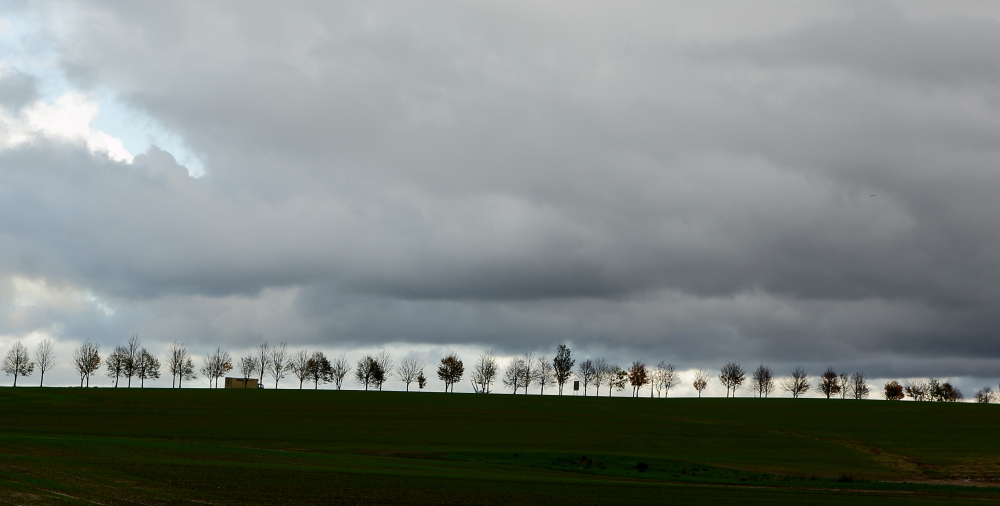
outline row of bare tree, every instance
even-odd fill
[[[568,346],[558,345],[553,360],[530,353],[516,357],[502,370],[492,350],[481,354],[474,363],[469,378],[475,393],[491,393],[498,382],[515,394],[536,386],[542,395],[546,387],[557,386],[560,396],[571,377],[578,380],[585,396],[592,387],[598,395],[605,386],[609,396],[630,386],[632,397],[638,397],[643,387],[650,386],[650,397],[667,397],[670,389],[682,383],[674,365],[663,362],[651,367],[637,360],[625,369],[602,358],[583,360],[577,367]],[[353,368],[355,381],[367,389],[381,390],[386,381],[395,378],[405,383],[407,392],[413,383],[422,391],[427,385],[423,362],[406,356],[397,365],[387,351],[366,355],[352,367],[344,355],[331,361],[323,352],[300,350],[290,353],[286,343],[271,345],[265,342],[235,362],[242,379],[257,378],[262,386],[266,379],[274,380],[275,389],[288,374],[298,379],[300,389],[308,382],[316,389],[320,384],[333,383],[339,391]],[[733,361],[721,367],[717,378],[726,389],[726,396],[734,396],[743,385],[756,397],[765,398],[779,389],[797,398],[814,388],[811,379],[802,367],[795,367],[787,377],[778,378],[770,367],[762,365],[749,372]],[[102,361],[116,388],[121,378],[129,388],[134,377],[143,388],[145,379],[159,379],[161,364],[133,334],[123,346],[118,346]],[[951,384],[932,378],[927,382],[909,382],[904,386],[894,379],[883,386],[883,397],[889,400],[900,400],[908,397],[916,401],[958,401],[964,398],[962,392]],[[8,351],[3,364],[4,373],[14,376],[14,387],[19,376],[28,376],[38,367],[43,385],[44,374],[56,364],[51,339],[38,343],[33,358],[19,341]],[[872,390],[864,373],[844,374],[829,368],[816,379],[815,390],[825,397],[863,399],[869,397]],[[174,387],[181,388],[183,381],[197,379],[193,358],[182,344],[174,342],[168,348],[165,363]],[[102,363],[99,345],[86,341],[74,351],[73,366],[81,376],[81,386],[87,385]],[[199,371],[213,389],[234,367],[234,360],[226,350],[218,348],[203,360]],[[456,353],[450,353],[438,363],[437,376],[445,385],[445,391],[452,391],[465,375],[464,363]],[[700,397],[713,378],[703,370],[697,370],[692,384]],[[975,394],[976,403],[1000,402],[1000,393],[986,386]]]

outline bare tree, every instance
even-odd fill
[[[883,393],[885,400],[902,400],[904,397],[904,387],[895,380],[892,380],[884,385]]]
[[[394,363],[390,353],[385,350],[381,350],[374,356],[374,360],[378,363],[380,375],[378,374],[373,378],[376,386],[381,392],[383,384],[393,376],[394,370]]]
[[[840,373],[838,376],[838,383],[841,387],[839,392],[842,399],[846,399],[848,397],[854,395],[851,391],[851,386],[850,377],[845,373]]]
[[[974,399],[976,403],[991,403],[994,399],[994,395],[991,387],[987,386],[977,391],[975,395]]]
[[[658,384],[658,392],[662,389],[664,398],[668,397],[670,389],[680,384],[680,375],[676,370],[674,365],[661,361],[657,366],[655,382]]]
[[[557,352],[552,364],[554,371],[554,377],[558,387],[559,395],[562,395],[565,383],[572,375],[575,360],[571,358],[571,351],[566,345],[560,344],[557,348]]]
[[[822,374],[819,380],[818,389],[828,399],[833,395],[838,394],[841,390],[840,379],[839,377],[832,367],[828,367],[827,371]]]
[[[699,398],[701,397],[702,393],[706,388],[711,378],[704,370],[699,370],[695,373],[695,377],[693,383],[694,388],[698,391]]]
[[[210,389],[214,383],[214,388],[218,388],[218,379],[224,377],[233,367],[231,357],[228,352],[219,348],[213,353],[206,357],[204,365],[200,371],[208,378]]]
[[[528,380],[528,376],[526,372],[525,363],[523,357],[516,357],[508,364],[502,381],[505,386],[512,389],[512,394],[516,394],[518,389],[523,387]]]
[[[805,370],[800,366],[796,366],[789,377],[785,378],[782,382],[782,389],[792,394],[793,398],[797,398],[809,391],[811,384],[810,386],[809,378]]]
[[[267,360],[267,372],[275,380],[275,389],[277,389],[279,380],[285,377],[285,373],[287,372],[289,367],[287,343],[282,342],[276,346],[271,347],[268,353]]]
[[[454,352],[450,352],[447,356],[442,359],[437,370],[437,374],[440,379],[445,382],[445,391],[448,392],[450,388],[453,393],[453,385],[459,382],[464,374],[464,366],[458,355]]]
[[[291,357],[288,363],[289,369],[292,373],[300,382],[300,389],[302,389],[304,380],[308,378],[309,372],[308,368],[309,354],[306,350],[297,350]]]
[[[311,379],[314,383],[314,390],[318,389],[319,383],[326,383],[334,380],[334,375],[333,366],[324,354],[320,351],[315,351],[306,362],[305,369],[307,379]]]
[[[525,395],[527,395],[529,386],[534,382],[536,361],[532,353],[528,352],[523,357],[524,376],[522,385]]]
[[[905,394],[913,399],[913,400],[918,402],[928,400],[928,384],[924,382],[914,381],[908,381],[904,388]]]
[[[160,378],[160,369],[161,365],[160,361],[145,348],[141,348],[135,360],[136,364],[135,369],[136,377],[140,378],[140,388],[144,388],[144,380],[149,379],[154,380]]]
[[[172,376],[172,389],[176,386],[175,381],[179,378],[183,379],[182,372],[186,364],[186,360],[190,358],[183,345],[175,341],[170,344],[168,348],[166,362],[168,371]]]
[[[331,377],[337,390],[341,390],[345,377],[350,373],[351,368],[346,356],[343,355],[335,360],[331,363]]]
[[[772,369],[762,364],[752,372],[751,377],[750,388],[758,398],[762,397],[767,398],[769,393],[773,391],[775,386],[774,382]]]
[[[127,379],[127,387],[130,388],[131,378],[136,375],[138,364],[138,358],[141,348],[141,344],[137,335],[133,334],[128,339],[124,347],[122,347],[123,355],[122,373]]]
[[[594,372],[592,381],[595,387],[596,395],[599,396],[601,386],[608,383],[610,374],[609,375],[610,367],[607,361],[603,358],[599,358],[593,361]]]
[[[264,379],[269,361],[270,351],[270,345],[266,341],[258,345],[255,356],[256,362],[256,369],[259,374],[259,384],[264,385]]]
[[[74,351],[73,362],[74,367],[80,375],[81,379],[81,387],[84,387],[84,382],[86,379],[86,386],[89,387],[89,377],[93,375],[99,368],[101,362],[100,353],[100,345],[86,341]]]
[[[14,381],[13,386],[16,387],[17,379],[20,376],[29,376],[34,369],[34,364],[30,359],[27,348],[18,340],[13,346],[6,355],[3,365],[3,369],[6,375],[14,375]]]
[[[867,383],[867,379],[864,373],[856,372],[851,375],[849,380],[851,396],[855,399],[862,399],[867,398],[870,394],[870,388]]]
[[[733,362],[728,362],[720,371],[719,380],[727,389],[727,399],[729,396],[731,390],[734,398],[738,389],[746,379],[746,372],[740,365]]]
[[[642,361],[638,361],[633,362],[628,371],[628,379],[629,383],[632,387],[632,397],[638,397],[639,390],[644,386],[650,382],[649,374],[645,365]]]
[[[252,351],[251,354],[247,356],[241,357],[237,363],[237,369],[243,380],[244,388],[247,388],[248,381],[257,369],[257,360]]]
[[[576,375],[579,378],[583,385],[584,391],[584,396],[587,396],[588,386],[593,383],[597,372],[593,360],[588,359],[581,362],[578,367]]]
[[[555,376],[555,369],[553,363],[548,361],[545,357],[540,357],[536,359],[536,363],[532,373],[532,382],[540,388],[540,395],[544,395],[544,388],[547,386],[551,386],[557,384],[557,379]]]
[[[495,382],[499,373],[499,367],[492,350],[490,350],[480,355],[473,367],[471,378],[474,389],[477,393],[490,393],[492,384]]]
[[[52,341],[50,338],[45,338],[39,342],[36,348],[34,356],[35,358],[34,362],[40,373],[40,382],[39,387],[43,386],[45,372],[49,370],[56,365],[57,361],[54,355],[54,351]]]
[[[117,388],[119,379],[123,374],[127,360],[128,360],[126,350],[121,346],[116,346],[113,352],[108,355],[105,361],[106,369],[106,373],[109,377],[114,379],[114,388]]]

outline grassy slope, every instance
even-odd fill
[[[0,389],[0,500],[17,503],[75,501],[166,503],[200,500],[215,503],[390,503],[503,504],[515,500],[527,504],[715,504],[724,501],[746,504],[855,504],[987,503],[1000,499],[1000,488],[833,483],[832,479],[847,473],[866,480],[1000,483],[1000,406],[990,405],[772,399],[637,399],[380,392],[198,390]],[[652,464],[648,474],[634,472],[624,465],[640,460]],[[584,454],[615,469],[573,464]],[[774,481],[774,474],[807,477],[807,481]],[[690,468],[702,473],[696,478],[676,471]],[[752,481],[767,472],[771,481]]]

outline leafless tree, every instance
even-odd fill
[[[6,355],[3,365],[3,369],[6,375],[14,375],[14,381],[13,386],[16,387],[17,380],[19,376],[29,376],[34,369],[34,364],[30,359],[27,348],[18,340],[13,346]]]
[[[592,381],[595,387],[596,395],[599,396],[601,386],[608,383],[610,367],[606,359],[602,358],[594,359],[593,366],[594,373]]]
[[[512,389],[512,394],[516,394],[518,389],[523,387],[524,384],[527,379],[525,374],[524,359],[520,357],[516,357],[511,360],[506,369],[502,381],[505,386]]]
[[[919,402],[928,400],[928,392],[929,388],[927,383],[918,381],[908,381],[904,388],[905,393],[915,401]]]
[[[628,371],[628,379],[629,383],[632,387],[632,397],[638,397],[639,391],[641,388],[650,382],[648,371],[644,363],[638,360],[633,362]]]
[[[140,379],[140,388],[144,388],[144,380],[149,379],[154,380],[160,378],[160,369],[161,365],[160,361],[145,348],[141,348],[135,360],[136,364],[135,369],[136,377]]]
[[[576,375],[583,385],[584,392],[584,396],[587,396],[587,391],[590,384],[593,383],[597,372],[593,360],[588,359],[581,362],[578,366]]]
[[[109,377],[114,379],[114,388],[117,388],[119,379],[123,375],[128,357],[127,352],[123,346],[116,346],[113,352],[107,356],[105,361],[106,369],[106,373]]]
[[[870,394],[870,388],[867,383],[867,379],[864,373],[856,372],[851,375],[849,379],[850,389],[851,396],[855,399],[862,399],[867,398]]]
[[[773,391],[775,386],[772,369],[762,364],[755,369],[751,375],[750,388],[758,398],[764,397],[765,398]]]
[[[664,398],[668,397],[669,393],[669,390],[680,383],[680,375],[676,370],[674,365],[661,361],[657,366],[654,380],[657,385],[657,396],[662,389]]]
[[[440,379],[445,382],[445,391],[448,392],[450,388],[453,393],[453,385],[459,382],[464,374],[464,367],[463,363],[459,357],[455,352],[450,352],[447,356],[442,359],[437,370],[437,374]]]
[[[982,388],[976,392],[974,399],[976,403],[991,403],[994,399],[994,394],[991,387],[987,386]]]
[[[719,380],[727,389],[727,399],[729,396],[731,390],[734,398],[738,389],[746,379],[746,372],[740,365],[733,362],[728,362],[720,371]]]
[[[168,348],[166,360],[167,370],[172,374],[172,389],[176,386],[175,382],[178,378],[183,379],[182,372],[189,357],[185,347],[181,344],[175,341],[170,344]]]
[[[797,366],[793,370],[790,376],[782,380],[782,388],[783,390],[792,394],[793,398],[797,398],[809,391],[810,387],[811,387],[807,373],[801,366]]]
[[[324,354],[320,351],[314,351],[305,363],[305,377],[314,381],[314,390],[318,389],[318,384],[322,383],[326,383],[334,380],[333,366]]]
[[[89,387],[89,377],[93,375],[99,368],[101,362],[100,353],[100,345],[91,343],[90,341],[85,341],[74,351],[73,362],[74,367],[80,375],[81,379],[81,387],[84,387],[84,382],[86,379],[86,386]]]
[[[137,335],[133,334],[128,339],[124,347],[122,347],[123,356],[122,373],[127,379],[127,387],[130,388],[131,378],[136,375],[138,364],[138,358],[141,348],[141,344]]]
[[[904,388],[897,380],[892,380],[884,385],[883,393],[885,400],[902,400],[904,397]]]
[[[706,388],[711,378],[706,372],[702,370],[698,370],[695,374],[693,385],[698,392],[699,399],[701,397],[702,393]]]
[[[571,358],[571,351],[566,345],[560,344],[557,349],[556,355],[552,363],[554,379],[558,386],[559,395],[562,395],[565,383],[572,375],[575,360]]]
[[[490,393],[492,384],[495,382],[499,373],[499,367],[495,356],[491,349],[485,353],[481,354],[474,365],[472,369],[471,379],[474,389],[478,393]]]
[[[839,392],[843,400],[850,396],[854,396],[850,389],[852,385],[849,376],[845,373],[840,373],[838,376],[838,383],[841,387]]]
[[[243,379],[244,388],[247,388],[248,381],[257,369],[257,358],[251,351],[251,354],[247,356],[241,357],[237,364],[237,366],[239,373]]]
[[[52,341],[50,338],[45,338],[37,344],[34,356],[35,358],[34,362],[40,373],[40,382],[39,387],[43,386],[45,372],[55,366],[57,362],[54,353]]]
[[[331,363],[331,377],[337,390],[341,390],[345,377],[350,373],[351,368],[346,356],[343,355],[335,360]]]
[[[381,374],[375,376],[374,380],[377,387],[381,392],[383,384],[393,376],[395,367],[390,353],[385,350],[380,350],[374,357],[375,361],[378,363]]]
[[[214,388],[218,388],[218,379],[224,377],[233,367],[231,357],[228,352],[218,347],[215,352],[205,358],[205,362],[200,372],[208,378],[210,389],[214,383]]]
[[[544,395],[544,388],[547,386],[551,386],[557,384],[557,379],[555,376],[555,369],[552,362],[550,362],[544,357],[538,357],[532,372],[532,383],[533,383],[540,388],[540,395]]]
[[[264,379],[269,361],[270,351],[270,345],[266,341],[258,345],[255,356],[256,360],[256,369],[259,374],[259,384],[264,385]]]
[[[408,392],[410,384],[416,381],[418,377],[422,372],[424,368],[424,363],[416,358],[412,357],[404,357],[397,368],[397,378],[405,384],[405,390]]]
[[[534,382],[536,362],[535,358],[531,352],[527,352],[523,357],[524,376],[522,385],[525,395],[527,395],[529,386]]]
[[[841,390],[840,379],[839,377],[832,367],[828,367],[827,371],[822,374],[819,379],[818,390],[828,399],[833,395],[838,394]]]
[[[288,371],[289,365],[287,343],[283,342],[270,348],[267,358],[267,372],[275,380],[275,389],[277,389],[279,380],[285,377],[285,373]]]
[[[309,354],[306,350],[299,350],[292,355],[288,363],[289,369],[292,373],[300,382],[300,389],[302,389],[304,380],[308,378],[309,372],[308,368]]]

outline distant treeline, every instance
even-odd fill
[[[143,346],[137,336],[133,336],[102,359],[100,345],[86,341],[73,351],[72,365],[79,374],[81,387],[88,386],[90,377],[99,373],[102,364],[116,389],[122,379],[130,389],[133,378],[143,387],[145,380],[159,379],[163,365],[171,375],[172,387],[181,388],[184,381],[196,380],[199,372],[212,388],[218,388],[218,381],[235,369],[243,380],[256,378],[262,388],[267,378],[277,388],[281,379],[292,376],[299,380],[299,386],[333,383],[338,391],[352,372],[355,381],[367,389],[381,390],[386,381],[395,378],[404,383],[408,392],[412,384],[419,390],[426,389],[425,363],[407,356],[397,363],[387,351],[366,355],[353,365],[343,356],[330,360],[323,352],[289,351],[286,343],[271,345],[265,342],[237,360],[220,347],[206,357],[197,371],[193,358],[182,344],[175,342],[170,344],[163,363]],[[632,397],[638,397],[648,385],[650,397],[667,397],[671,389],[682,383],[674,364],[662,362],[652,366],[638,360],[623,368],[602,358],[582,360],[578,365],[567,345],[559,345],[552,360],[529,353],[512,359],[502,370],[492,350],[481,354],[472,365],[468,378],[475,393],[492,393],[495,385],[500,384],[514,394],[537,387],[542,395],[546,387],[557,387],[561,396],[568,381],[574,380],[586,396],[592,387],[598,396],[605,388],[608,396],[630,387]],[[728,362],[715,378],[702,370],[696,371],[692,385],[700,396],[714,378],[725,386],[727,397],[734,396],[744,384],[754,397],[765,398],[779,389],[797,398],[813,389],[827,398],[867,399],[873,391],[864,373],[844,374],[829,368],[814,381],[801,366],[794,368],[788,376],[778,377],[769,366],[761,365],[752,371],[745,370],[740,364]],[[32,357],[26,347],[18,342],[7,352],[2,369],[17,384],[18,377],[29,376],[37,369],[40,373],[39,386],[43,386],[45,373],[57,363],[50,339],[39,342]],[[882,387],[882,397],[888,400],[901,400],[908,397],[916,401],[956,402],[964,399],[962,392],[951,384],[931,378],[928,382],[908,382],[904,385],[893,379]],[[450,353],[437,364],[436,372],[448,393],[466,376],[464,361],[455,353]],[[1000,400],[990,387],[984,387],[974,395],[977,403],[988,403]]]

